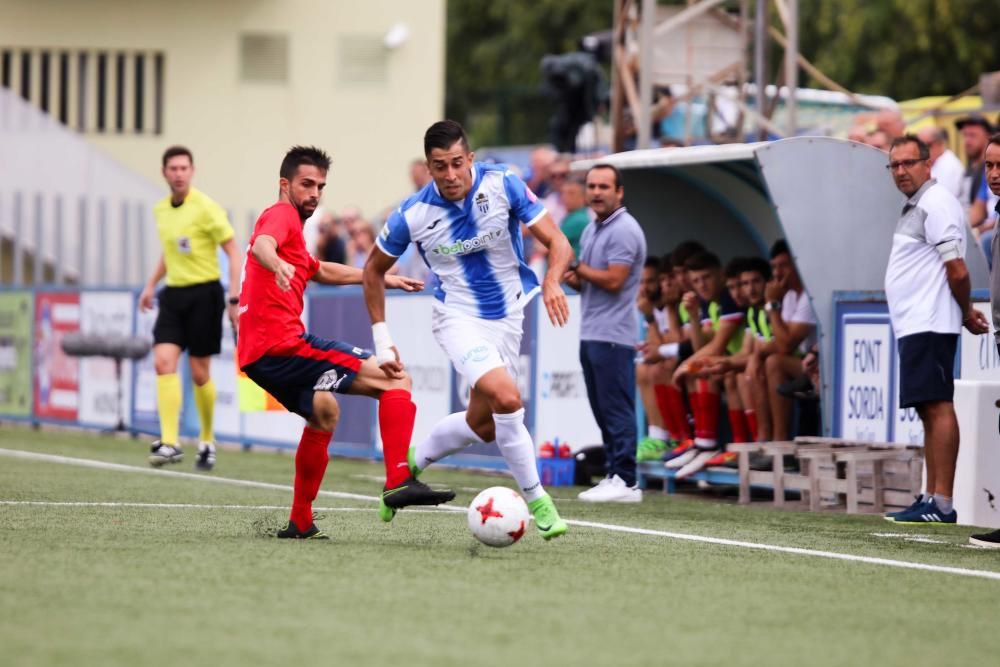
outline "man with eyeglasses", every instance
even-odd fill
[[[994,195],[1000,196],[1000,134],[994,134],[989,140],[984,153],[984,176],[987,186]],[[998,351],[1000,351],[1000,329],[1000,270],[992,272],[990,290],[992,306],[992,315]],[[1000,549],[1000,530],[996,530],[989,533],[972,535],[969,540],[970,544],[981,547],[988,548]],[[1000,267],[1000,235],[994,235],[991,250],[993,261],[993,266]],[[1000,214],[1000,202],[996,206],[997,213]]]
[[[909,508],[886,515],[887,520],[908,524],[957,523],[957,514],[952,505],[954,476],[959,446],[959,428],[953,404],[953,369],[958,338],[963,324],[972,334],[988,333],[989,327],[985,315],[973,307],[970,298],[971,284],[964,258],[967,240],[962,206],[955,197],[931,177],[930,154],[927,145],[914,135],[907,134],[894,140],[890,148],[888,168],[897,188],[907,197],[896,227],[885,279],[885,290],[899,354],[900,409],[915,408],[924,428],[924,448],[927,472],[926,490]]]

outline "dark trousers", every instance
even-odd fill
[[[609,477],[616,474],[631,487],[636,481],[636,446],[637,440],[635,402],[636,379],[635,370],[635,347],[605,342],[583,340],[580,347],[580,358],[589,401],[596,421],[601,431],[607,462]]]

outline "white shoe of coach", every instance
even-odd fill
[[[617,475],[613,475],[603,486],[599,485],[593,489],[589,495],[585,496],[582,494],[578,497],[585,502],[608,502],[631,503],[641,503],[642,499],[642,491],[636,486],[629,486]]]
[[[579,493],[577,499],[587,501],[599,495],[601,491],[611,483],[611,478],[605,476],[597,485]]]

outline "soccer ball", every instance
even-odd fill
[[[524,534],[529,521],[530,515],[526,502],[516,491],[506,487],[491,487],[479,493],[468,508],[467,517],[470,530],[479,541],[491,547],[506,547],[518,541]]]

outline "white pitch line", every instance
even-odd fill
[[[692,542],[845,561],[978,578],[1000,581],[1000,572],[944,566],[826,551],[718,538],[578,520],[566,520],[571,525],[630,534],[653,536]],[[290,486],[189,473],[170,471],[17,450],[0,449],[0,455],[12,458],[119,471],[168,476],[248,487],[288,491],[293,490]],[[320,495],[332,497],[372,501],[377,501],[379,497],[320,490]],[[466,508],[442,506],[441,511],[466,512]]]
[[[0,500],[0,506],[20,506],[93,508],[126,508],[149,509],[197,509],[216,510],[221,509],[244,510],[288,510],[288,505],[253,505],[219,504],[163,503],[141,503],[106,501],[102,502],[94,501],[90,502],[78,501],[36,501],[14,500]],[[372,512],[372,508],[332,507],[313,507],[313,512]],[[434,508],[407,508],[407,513],[442,513]]]

